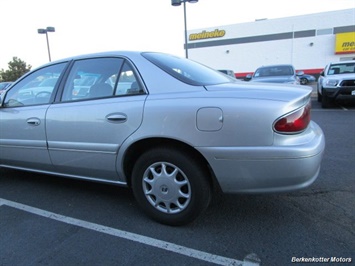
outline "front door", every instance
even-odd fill
[[[59,79],[67,63],[62,63],[42,68],[30,74],[17,83],[5,94],[5,98],[0,109],[0,164],[20,168],[41,170],[44,171],[51,170],[52,167],[47,148],[46,131],[46,123],[45,121],[46,113],[54,97]]]

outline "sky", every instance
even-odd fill
[[[48,63],[49,59],[45,34],[37,34],[37,28],[55,27],[55,32],[48,34],[51,55],[52,61],[68,57],[83,54],[119,50],[159,51],[184,57],[184,14],[183,5],[177,7],[171,6],[171,0],[27,0],[0,0],[0,25],[1,29],[0,46],[0,69],[8,70],[8,62],[12,61],[12,57],[17,57],[33,67],[32,69]],[[344,9],[355,8],[355,0],[299,0],[295,1],[275,0],[257,0],[251,1],[225,0],[200,0],[196,3],[186,3],[188,30],[208,28],[255,21],[257,19],[266,19],[282,18]]]

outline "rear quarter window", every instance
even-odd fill
[[[218,71],[198,63],[194,61],[183,58],[177,57],[171,55],[160,53],[144,53],[141,55],[161,69],[182,82],[192,85],[200,86],[207,85],[214,85],[218,84],[235,82],[235,80],[223,74]]]

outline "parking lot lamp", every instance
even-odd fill
[[[39,29],[37,30],[39,34],[46,34],[47,47],[48,51],[49,61],[50,63],[51,61],[50,46],[49,45],[48,32],[55,32],[55,28],[53,27],[48,27],[45,29]]]
[[[186,2],[192,3],[196,3],[199,1],[197,0],[171,0],[172,7],[173,6],[180,6],[182,2],[183,3],[184,9],[184,19],[185,37],[185,57],[188,58],[188,54],[187,37],[187,28],[186,11]]]

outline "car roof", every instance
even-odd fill
[[[289,66],[293,67],[293,65],[291,64],[274,64],[272,65],[264,65],[259,67],[259,68],[266,67],[270,67],[285,66]]]
[[[144,52],[142,51],[105,51],[107,52],[90,53],[86,54],[78,55],[73,56],[64,58],[49,62],[46,64],[41,65],[40,68],[44,67],[45,66],[63,62],[66,62],[72,60],[77,60],[89,58],[102,57],[117,56],[130,57],[128,58],[133,57],[139,56]],[[149,51],[144,51],[147,52]]]
[[[355,63],[355,60],[350,60],[346,61],[342,61],[334,62],[329,63],[329,65],[338,64],[344,64],[351,63]]]

